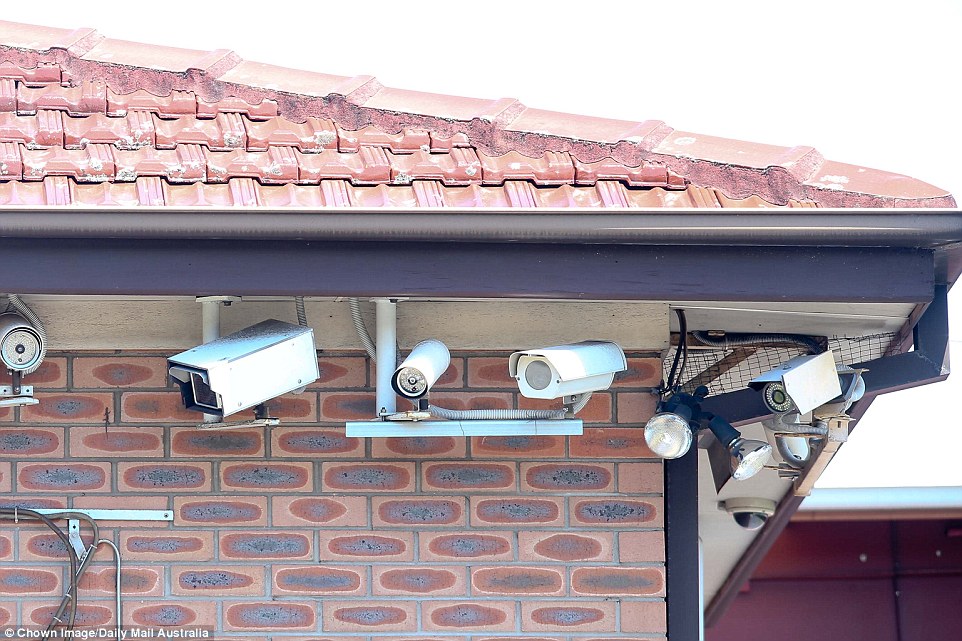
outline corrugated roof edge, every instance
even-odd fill
[[[254,106],[266,100],[276,102],[278,115],[302,123],[308,116],[330,118],[348,130],[372,125],[393,134],[405,127],[423,128],[447,137],[461,133],[486,154],[499,155],[512,151],[537,158],[547,151],[564,151],[586,163],[609,157],[627,166],[638,166],[644,161],[660,163],[687,177],[693,185],[717,188],[733,199],[756,195],[778,205],[793,200],[813,200],[826,207],[955,207],[955,200],[948,192],[918,180],[888,172],[827,161],[812,147],[783,147],[719,138],[675,130],[659,121],[628,122],[527,108],[515,99],[475,99],[387,88],[370,76],[345,77],[289,69],[243,60],[230,50],[190,50],[108,39],[92,29],[63,29],[0,21],[0,60],[28,70],[55,64],[63,70],[65,82],[101,81],[119,95],[141,90],[163,97],[176,90],[194,92],[201,100],[213,102],[234,96]]]

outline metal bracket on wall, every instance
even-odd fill
[[[58,515],[68,513],[76,513],[83,514],[96,521],[173,521],[173,510],[119,509],[80,509],[58,508],[31,508],[32,511],[45,515]],[[81,563],[87,554],[88,549],[84,544],[80,536],[80,519],[72,518],[67,518],[68,524],[68,540],[75,551]]]

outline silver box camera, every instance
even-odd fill
[[[209,414],[225,417],[281,395],[304,387],[317,379],[319,375],[312,328],[271,319],[168,358],[169,375],[179,385],[185,408]]]
[[[751,388],[762,391],[766,407],[776,413],[795,411],[804,414],[841,395],[842,391],[832,350],[820,354],[795,357],[749,382]]]
[[[577,343],[516,352],[509,357],[509,374],[518,381],[520,394],[528,398],[551,399],[603,390],[612,384],[615,373],[625,370],[627,366],[626,358],[620,346],[610,341],[585,341]]]

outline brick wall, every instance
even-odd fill
[[[164,354],[51,354],[26,383],[36,385],[39,406],[0,410],[0,505],[171,509],[174,523],[103,523],[104,535],[118,541],[126,564],[123,574],[126,623],[141,626],[182,625],[212,627],[239,637],[366,637],[501,638],[520,636],[556,639],[663,636],[665,631],[662,466],[644,446],[641,429],[654,408],[654,396],[640,388],[657,384],[661,372],[658,358],[635,356],[610,392],[596,394],[581,415],[588,425],[582,437],[503,437],[358,440],[344,437],[343,422],[373,415],[373,377],[368,359],[355,353],[320,357],[321,378],[303,394],[284,397],[271,407],[283,422],[278,429],[206,432],[193,428],[200,415],[182,410],[178,393],[167,385]],[[67,578],[62,543],[44,527],[0,520],[0,624],[46,624]],[[522,399],[506,371],[506,355],[455,355],[431,402],[453,408],[543,407],[552,404]],[[82,581],[80,621],[88,625],[113,624],[113,571],[105,549]]]

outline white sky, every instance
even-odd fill
[[[800,3],[695,0],[576,3],[490,0],[460,3],[437,0],[423,2],[133,3],[127,4],[49,0],[41,4],[7,1],[0,14],[4,20],[64,27],[93,27],[110,37],[199,49],[231,48],[246,59],[341,75],[372,74],[387,86],[485,98],[515,97],[528,106],[630,120],[660,119],[677,129],[772,144],[815,146],[826,158],[907,174],[950,190],[962,201],[962,113],[959,109],[962,5],[958,0],[870,1],[810,0]],[[953,448],[960,427],[950,400],[962,397],[962,374],[944,383],[881,398],[873,407],[823,477],[821,486],[962,485],[962,470]],[[962,292],[951,297],[953,330],[962,329]]]

